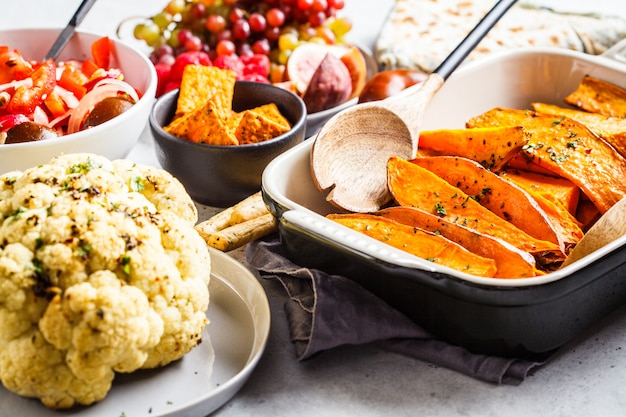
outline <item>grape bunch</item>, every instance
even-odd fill
[[[219,60],[229,62],[236,59],[258,55],[266,56],[270,63],[266,78],[271,82],[281,82],[284,78],[285,64],[292,51],[303,42],[316,42],[328,44],[344,43],[343,38],[352,28],[350,20],[337,14],[344,6],[344,0],[170,0],[161,12],[136,24],[133,34],[136,38],[145,42],[152,48],[151,59],[155,64],[171,67],[180,55],[186,53],[206,53],[211,61]]]

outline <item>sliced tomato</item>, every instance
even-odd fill
[[[65,66],[61,75],[61,76],[57,82],[58,85],[73,93],[79,100],[87,93],[87,89],[85,85],[90,79],[83,73],[81,69],[78,69],[73,66]]]
[[[31,64],[23,58],[21,54],[15,50],[11,50],[7,47],[3,47],[0,51],[0,84],[7,83],[16,80],[21,80],[29,77],[33,73],[33,68]]]
[[[54,91],[48,95],[44,101],[44,105],[53,118],[59,117],[65,114],[68,110],[62,97],[57,94]]]
[[[105,36],[98,39],[92,43],[91,47],[91,51],[93,59],[96,65],[100,67],[105,69],[109,69],[110,65],[111,51],[111,42],[108,36]]]
[[[33,85],[30,89],[22,85],[16,89],[6,109],[12,113],[19,113],[28,115],[34,112],[36,107],[41,105],[46,97],[52,92],[56,84],[56,64],[51,58],[42,63],[32,74]]]
[[[94,72],[100,68],[92,59],[88,58],[83,62],[81,69],[84,74],[88,77],[91,77]]]

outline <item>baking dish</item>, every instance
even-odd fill
[[[361,284],[435,335],[475,352],[515,357],[547,353],[559,347],[623,304],[626,299],[626,235],[591,254],[559,270],[540,277],[512,280],[481,278],[440,266],[401,251],[324,218],[325,214],[337,212],[316,188],[311,177],[309,159],[313,139],[309,139],[273,160],[263,173],[262,188],[264,200],[278,220],[281,241],[290,259],[303,266],[319,268],[331,273],[341,274]],[[599,57],[562,49],[523,49],[502,53],[465,65],[449,78],[434,98],[425,113],[423,129],[462,128],[466,119],[495,107],[529,108],[531,102],[538,101],[563,105],[562,99],[576,87],[584,75],[588,74],[620,85],[626,85],[626,41],[622,41]]]

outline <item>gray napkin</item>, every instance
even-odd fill
[[[298,360],[305,360],[323,351],[345,344],[355,345],[375,343],[388,350],[451,369],[484,381],[500,384],[519,384],[536,368],[544,364],[552,355],[548,354],[533,358],[506,358],[473,353],[461,347],[449,344],[437,338],[382,300],[353,281],[341,276],[327,274],[320,270],[304,268],[294,264],[285,255],[277,234],[249,244],[246,250],[246,258],[249,265],[255,268],[263,278],[278,280],[284,288],[288,297],[284,306],[290,329],[290,334]]]

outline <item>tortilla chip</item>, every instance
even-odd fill
[[[291,124],[280,112],[276,104],[271,103],[238,113],[232,110],[232,103],[236,76],[233,71],[207,66],[190,64],[186,66],[184,70],[174,120],[164,129],[169,133],[181,138],[197,143],[205,143],[215,145],[234,145],[261,142],[283,134],[291,129]]]
[[[240,122],[235,132],[235,136],[240,144],[248,144],[260,142],[268,140],[287,132],[291,128],[280,124],[253,110],[244,111]]]
[[[188,139],[188,134],[189,126],[188,119],[192,114],[191,112],[180,116],[176,118],[168,125],[164,126],[164,130],[169,133],[182,139]]]
[[[226,120],[222,115],[220,109],[214,101],[207,101],[202,107],[191,113],[187,119],[188,129],[188,140],[198,143],[205,143],[215,145],[238,145],[237,137],[229,130]]]
[[[291,128],[291,124],[282,114],[275,103],[269,103],[250,110],[263,116],[268,119],[284,127],[288,130]]]
[[[228,127],[229,131],[235,134],[237,128],[241,121],[243,116],[243,112],[233,112],[230,117],[226,120]]]
[[[196,110],[210,100],[215,102],[225,118],[228,116],[232,108],[232,98],[236,79],[236,75],[234,71],[221,69],[217,67],[193,64],[185,66],[183,73],[177,105],[176,117],[179,117],[189,112]]]

